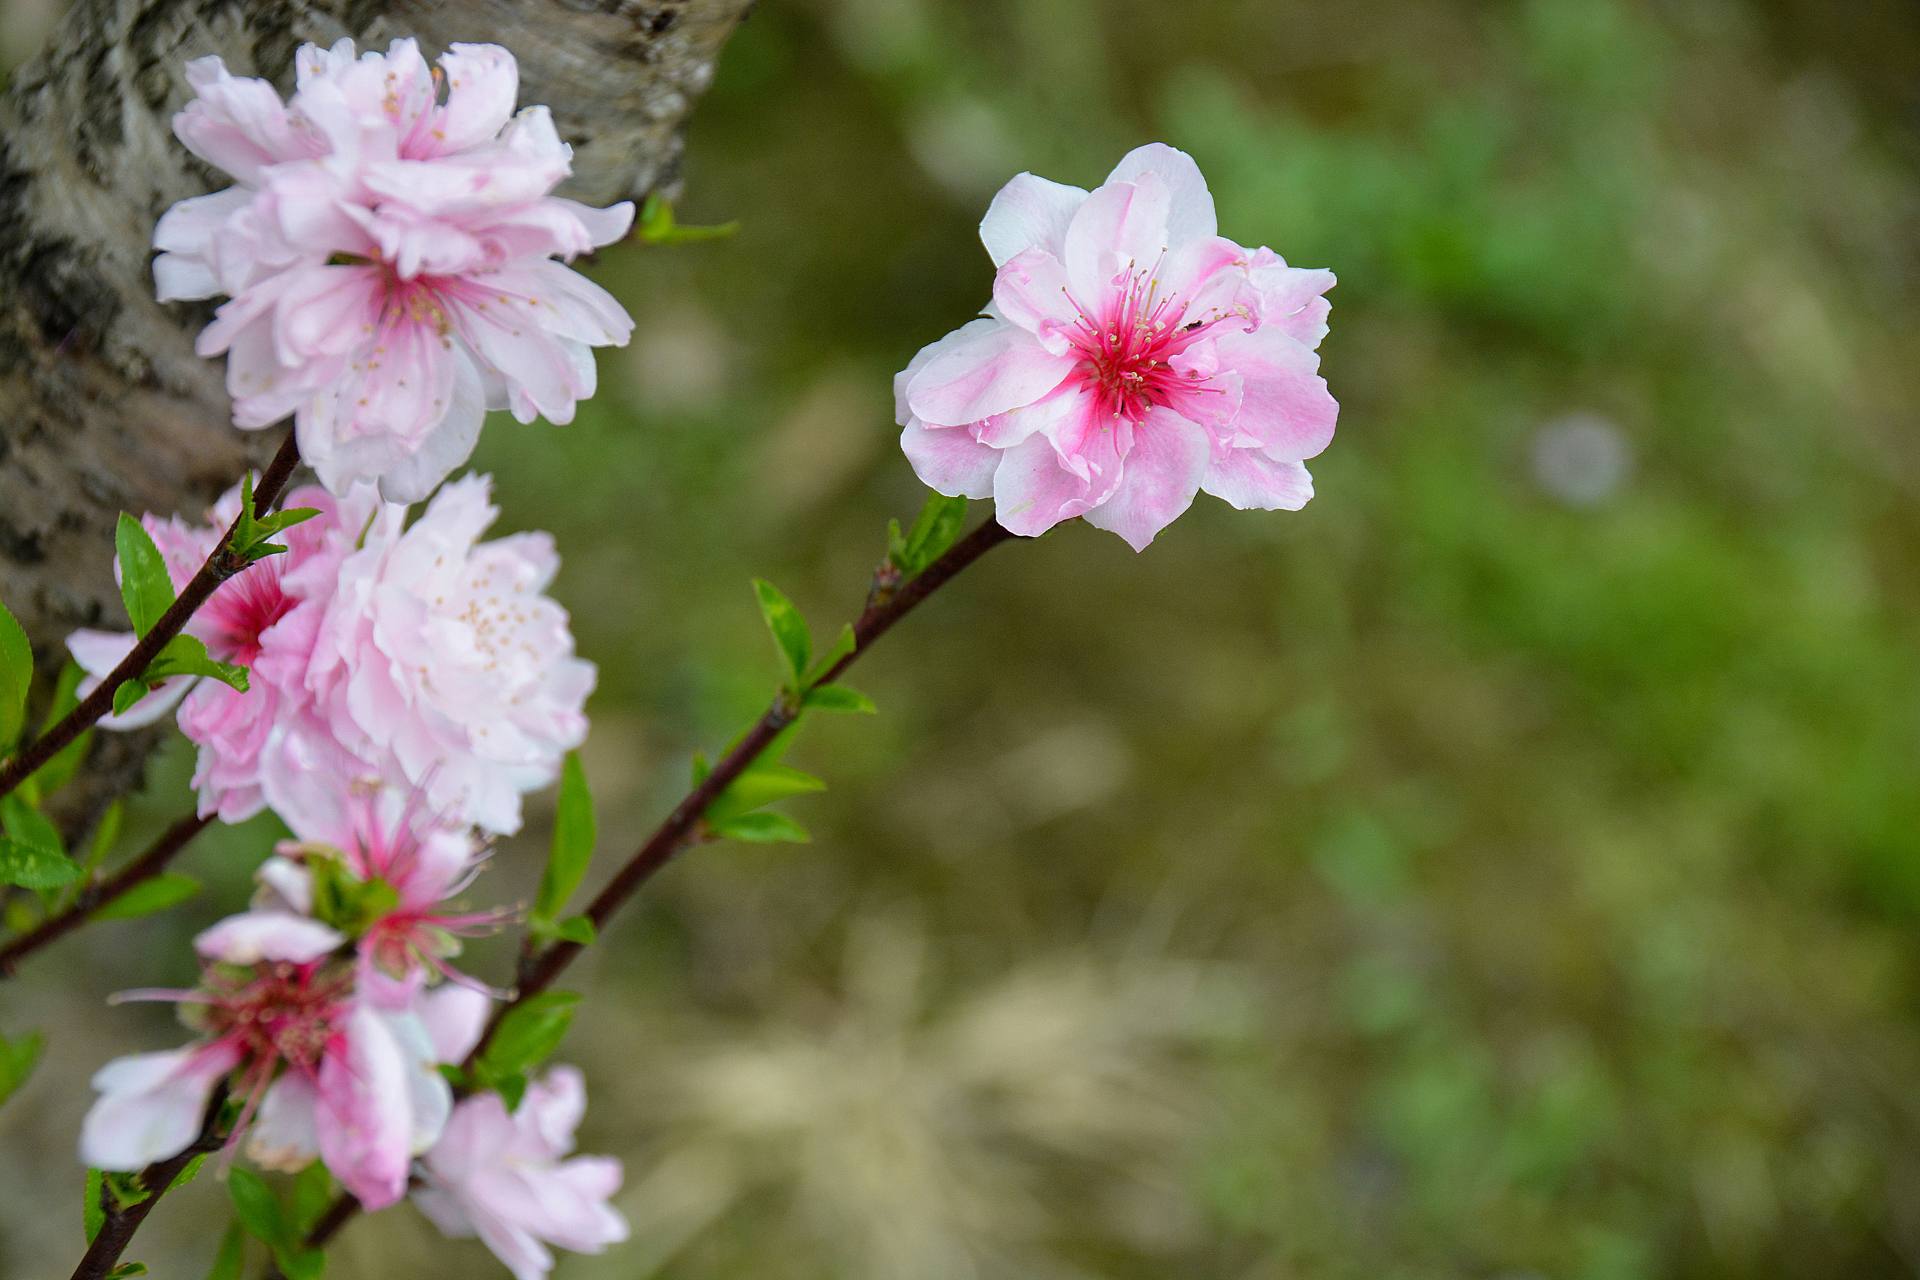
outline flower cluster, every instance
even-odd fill
[[[552,782],[564,754],[586,738],[585,700],[594,685],[595,667],[575,655],[566,612],[544,593],[559,566],[551,538],[540,532],[479,541],[497,515],[485,476],[468,476],[446,485],[415,522],[361,485],[339,500],[316,488],[299,489],[288,499],[319,514],[285,532],[287,552],[261,561],[222,584],[187,625],[214,657],[250,667],[250,691],[176,677],[111,725],[154,722],[178,702],[180,728],[200,748],[195,780],[203,811],[237,822],[269,806],[290,820],[367,782],[422,788],[431,807],[494,833],[511,833],[521,824],[521,794]],[[215,505],[205,526],[149,516],[143,522],[180,587],[214,548],[239,507],[237,488]],[[68,641],[75,658],[96,679],[107,674],[134,644],[133,634],[82,630]]]
[[[171,712],[196,748],[200,812],[235,822],[271,808],[292,833],[258,866],[253,904],[198,935],[199,983],[121,997],[173,1001],[197,1036],[187,1047],[120,1058],[98,1071],[79,1152],[94,1167],[129,1172],[186,1150],[212,1121],[263,1168],[297,1172],[318,1162],[368,1210],[408,1196],[449,1236],[478,1236],[520,1280],[545,1276],[555,1247],[594,1253],[626,1237],[617,1160],[572,1154],[586,1095],[579,1072],[560,1066],[528,1079],[555,1039],[504,1032],[479,1052],[502,997],[454,965],[466,938],[501,927],[518,913],[462,905],[497,836],[519,829],[523,794],[551,783],[588,731],[584,708],[597,672],[575,654],[567,614],[546,594],[559,562],[544,532],[482,540],[497,517],[487,476],[455,478],[490,407],[564,424],[595,385],[594,347],[625,342],[633,324],[613,299],[562,262],[626,234],[633,208],[592,209],[552,195],[571,158],[543,107],[518,112],[515,60],[492,45],[456,45],[431,69],[410,39],[379,53],[302,48],[292,100],[208,57],[187,68],[196,95],[173,123],[189,150],[233,176],[232,188],[179,203],[157,225],[155,277],[161,299],[227,297],[198,341],[203,355],[225,355],[236,425],[259,429],[291,414],[301,455],[322,481],[288,496],[312,514],[213,592],[186,627],[213,660],[247,668],[246,690],[148,668],[157,685],[109,726],[151,724]],[[1142,549],[1204,489],[1239,507],[1299,509],[1313,493],[1304,463],[1330,442],[1337,409],[1317,371],[1332,278],[1218,236],[1211,196],[1192,159],[1168,147],[1137,149],[1092,193],[1021,174],[995,198],[980,231],[998,272],[986,315],[921,351],[895,381],[903,448],[921,478],[944,494],[993,498],[1005,529],[1030,536],[1077,515]],[[236,487],[198,523],[148,515],[142,524],[178,592],[217,551],[246,498]],[[135,648],[133,634],[80,630],[68,646],[95,686]],[[547,911],[545,881],[538,924],[579,945]],[[796,679],[808,661],[782,636]]]
[[[1239,508],[1299,510],[1313,494],[1305,462],[1330,443],[1338,410],[1317,370],[1333,274],[1289,266],[1269,249],[1247,249],[1218,235],[1213,199],[1195,163],[1181,151],[1156,143],[1134,150],[1094,192],[1020,174],[994,198],[980,232],[997,270],[987,314],[920,351],[895,382],[902,446],[922,481],[946,495],[994,499],[999,521],[1010,531],[1030,537],[1076,515],[1142,549],[1204,490]]]
[[[513,112],[518,90],[516,60],[497,46],[456,44],[432,69],[409,38],[355,57],[351,41],[298,52],[296,91],[288,103],[264,80],[231,76],[217,57],[188,64],[195,99],[174,119],[175,133],[193,153],[234,177],[234,187],[174,205],[156,226],[154,275],[161,300],[229,297],[198,341],[201,355],[225,354],[236,426],[261,429],[292,414],[303,458],[335,493],[372,480],[391,501],[420,500],[471,454],[487,408],[507,408],[521,421],[567,422],[596,385],[592,347],[625,344],[633,323],[612,296],[559,262],[622,238],[633,222],[630,202],[599,210],[550,194],[570,172],[571,154],[543,106]]]
[[[232,1082],[232,1143],[266,1168],[296,1172],[318,1159],[367,1210],[391,1206],[416,1182],[422,1207],[451,1234],[477,1234],[523,1279],[544,1274],[553,1261],[540,1241],[591,1252],[625,1237],[625,1221],[606,1203],[622,1181],[617,1160],[565,1157],[585,1103],[579,1074],[556,1068],[512,1110],[492,1092],[456,1102],[442,1066],[460,1064],[477,1045],[490,1010],[490,995],[465,979],[434,987],[464,935],[502,922],[503,912],[463,912],[449,905],[480,869],[481,841],[433,816],[420,795],[384,790],[348,792],[334,810],[292,817],[296,837],[262,865],[253,909],[215,924],[195,940],[206,971],[195,989],[131,991],[120,998],[175,1000],[201,1039],[186,1048],[124,1057],[105,1066],[92,1081],[100,1096],[82,1125],[81,1158],[97,1168],[131,1171],[178,1152],[195,1140],[220,1083]]]

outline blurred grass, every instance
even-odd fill
[[[1194,152],[1213,183],[1225,232],[1341,274],[1324,368],[1345,408],[1306,512],[1262,517],[1204,500],[1142,557],[1085,528],[998,552],[859,670],[883,716],[814,726],[795,754],[834,788],[791,806],[817,835],[806,849],[707,848],[670,873],[582,969],[592,1011],[566,1049],[592,1081],[585,1146],[627,1158],[634,1246],[562,1268],[578,1277],[1570,1277],[1900,1276],[1920,1271],[1920,947],[1920,734],[1915,145],[1920,18],[1900,7],[1601,1],[1314,5],[1215,0],[1174,9],[1137,0],[800,0],[761,7],[737,38],[693,127],[684,220],[745,222],[725,244],[609,253],[596,269],[641,321],[635,346],[604,361],[607,389],[565,430],[499,424],[481,445],[510,526],[553,528],[568,562],[558,589],[602,675],[589,754],[610,855],[637,840],[680,791],[688,752],[720,742],[764,700],[774,673],[745,582],[771,575],[825,627],[856,610],[886,519],[920,500],[891,428],[890,373],[985,301],[990,270],[972,229],[997,183],[1023,167],[1090,186],[1129,145],[1159,137]],[[50,1064],[0,1119],[7,1152],[0,1272],[36,1277],[77,1243],[76,1079],[113,1052],[165,1042],[164,1020],[97,1006],[104,991],[187,966],[182,938],[239,897],[258,834],[226,838],[195,856],[220,892],[5,991],[7,1024],[51,1030]],[[334,1259],[338,1275],[462,1275],[492,1265],[396,1213],[355,1228]],[[141,1237],[159,1274],[196,1274],[213,1249],[185,1203]],[[525,892],[545,833],[508,846],[491,890]],[[155,821],[179,805],[184,767],[174,760],[147,803]]]

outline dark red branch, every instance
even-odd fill
[[[112,711],[115,694],[122,685],[144,673],[163,648],[182,631],[188,621],[222,583],[248,566],[231,553],[230,545],[235,528],[231,528],[215,550],[163,614],[112,672],[62,719],[0,766],[0,797],[12,791],[82,733]],[[265,517],[299,463],[298,446],[291,431],[255,487],[255,517]]]
[[[78,928],[96,911],[121,897],[141,883],[159,874],[189,843],[213,821],[213,815],[194,815],[183,817],[170,826],[148,849],[105,880],[83,888],[71,904],[30,931],[0,947],[0,979],[12,977],[21,959]]]
[[[141,1184],[149,1193],[142,1201],[124,1208],[119,1206],[110,1192],[103,1192],[105,1218],[101,1228],[72,1275],[71,1280],[102,1280],[114,1269],[135,1233],[162,1196],[193,1160],[220,1147],[225,1139],[217,1122],[226,1100],[225,1085],[215,1089],[198,1136],[186,1149],[175,1155],[148,1165],[139,1175]]]
[[[701,818],[727,787],[746,771],[796,717],[797,710],[785,694],[777,698],[750,730],[681,801],[656,830],[592,901],[585,914],[599,932],[640,887],[678,854],[701,839]],[[819,679],[822,684],[834,681],[901,619],[991,548],[1015,536],[990,518],[906,584],[877,591],[854,626],[855,646]],[[523,959],[514,998],[496,1009],[481,1038],[462,1066],[470,1070],[507,1013],[526,999],[547,989],[583,950],[579,943],[558,942]],[[355,1215],[358,1205],[350,1195],[341,1195],[307,1237],[307,1247],[321,1248]]]

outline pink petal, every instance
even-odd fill
[[[1298,461],[1313,457],[1326,448],[1333,436],[1339,407],[1317,371],[1318,357],[1314,352],[1276,329],[1263,327],[1253,333],[1225,330],[1215,342],[1221,367],[1238,372],[1242,381],[1241,411],[1232,426],[1237,438],[1282,459]]]
[[[435,1056],[439,1062],[453,1064],[461,1062],[477,1043],[492,1009],[492,1003],[486,995],[470,988],[449,983],[421,996],[417,1003],[417,1012],[431,1039]]]
[[[265,1168],[286,1172],[298,1172],[320,1155],[319,1138],[316,1127],[317,1089],[310,1077],[290,1069],[269,1087],[247,1133],[246,1154]]]
[[[1002,456],[998,449],[976,442],[968,427],[930,427],[915,417],[901,433],[901,447],[919,479],[937,492],[949,496],[984,498],[992,495],[994,473]]]
[[[1047,352],[1032,335],[1012,325],[996,322],[990,329],[970,325],[941,339],[907,388],[907,403],[914,414],[933,425],[964,425],[1032,403],[1059,385],[1073,368],[1073,358]]]
[[[1117,533],[1138,552],[1151,543],[1156,535],[1190,506],[1207,467],[1211,447],[1204,429],[1165,409],[1155,408],[1136,426],[1132,449],[1125,457],[1124,476],[1112,496],[1086,514],[1088,524]]]
[[[1005,452],[993,479],[997,521],[1009,531],[1024,536],[1036,536],[1062,521],[1083,514],[1087,509],[1088,480],[1067,469],[1053,443],[1044,435],[1037,434]]]
[[[440,60],[448,85],[447,103],[439,115],[437,136],[433,139],[436,152],[458,151],[492,140],[505,126],[513,113],[518,91],[517,65],[512,54],[497,45],[454,43]]]
[[[346,937],[323,923],[288,912],[268,910],[230,916],[200,933],[195,940],[196,953],[211,960],[240,965],[251,965],[264,962],[308,963],[320,960],[344,944]]]
[[[331,1172],[371,1211],[395,1203],[404,1194],[412,1151],[412,1114],[404,1055],[378,1012],[361,1004],[349,1013],[346,1025],[322,1061],[318,1077],[317,1129],[322,1156]]]
[[[1109,175],[1107,182],[1137,182],[1145,175],[1152,174],[1165,185],[1170,197],[1166,225],[1169,244],[1176,245],[1197,238],[1214,236],[1218,230],[1214,203],[1204,177],[1195,161],[1186,153],[1161,143],[1143,145],[1128,153]]]
[[[1028,249],[1039,248],[1060,256],[1068,223],[1088,194],[1084,189],[1055,182],[1024,172],[1013,178],[996,194],[980,226],[980,237],[996,267]]]
[[[1081,311],[1069,292],[1066,270],[1058,258],[1043,249],[1030,249],[1005,262],[996,275],[993,292],[994,304],[1006,320],[1035,335],[1048,351],[1058,355],[1069,351],[1071,330],[1081,319]]]
[[[1110,182],[1093,192],[1073,217],[1066,234],[1062,256],[1074,296],[1085,303],[1097,305],[1110,296],[1115,276],[1131,268],[1153,269],[1167,245],[1168,188],[1155,175],[1146,172],[1137,183]]]
[[[215,1084],[238,1064],[241,1051],[223,1040],[186,1049],[129,1056],[111,1061],[93,1076],[92,1085],[101,1094],[84,1119],[80,1143],[81,1160],[91,1166],[112,1171],[131,1171],[182,1151],[197,1137]]]
[[[1275,460],[1254,449],[1233,449],[1210,462],[1202,481],[1202,489],[1239,509],[1296,510],[1303,508],[1313,495],[1312,479],[1306,468],[1299,462]]]

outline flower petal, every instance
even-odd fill
[[[79,1153],[84,1164],[107,1170],[131,1171],[184,1150],[198,1135],[215,1084],[240,1061],[240,1051],[223,1040],[184,1049],[122,1057],[107,1064],[93,1077],[92,1086],[102,1094],[84,1118]]]
[[[323,958],[347,942],[343,934],[320,922],[286,911],[252,911],[228,917],[198,934],[194,944],[197,953],[210,960],[240,965],[251,965],[265,962],[310,963]]]
[[[1098,308],[1110,297],[1115,276],[1130,269],[1152,269],[1167,246],[1168,188],[1153,173],[1143,173],[1137,182],[1109,182],[1091,194],[1074,216],[1065,236],[1062,257],[1075,298]]]
[[[932,425],[956,425],[972,423],[1034,402],[1059,385],[1073,368],[1073,358],[1048,352],[1030,333],[1004,322],[991,322],[987,328],[972,323],[934,344],[928,360],[907,386],[907,403],[914,414]]]
[[[935,491],[950,497],[984,498],[992,495],[994,474],[1001,457],[1000,450],[977,442],[968,427],[930,427],[914,417],[900,435],[902,449],[919,479]]]
[[[1055,182],[1024,172],[1013,178],[996,194],[980,226],[980,237],[996,267],[1028,249],[1039,248],[1060,255],[1067,225],[1088,194],[1084,189]]]
[[[1305,466],[1295,461],[1277,461],[1254,449],[1232,449],[1209,463],[1201,485],[1203,491],[1222,499],[1238,509],[1283,510],[1301,510],[1313,496],[1312,479]]]
[[[1196,238],[1211,237],[1217,234],[1217,221],[1214,202],[1198,164],[1186,153],[1161,143],[1152,143],[1137,148],[1125,155],[1109,176],[1107,182],[1138,182],[1144,174],[1152,174],[1164,183],[1170,197],[1166,224],[1169,244],[1177,245]]]
[[[1190,506],[1207,467],[1211,447],[1204,429],[1165,409],[1155,408],[1135,428],[1132,450],[1125,456],[1123,477],[1112,496],[1086,514],[1087,523],[1119,534],[1137,553],[1151,543],[1156,535]]]

